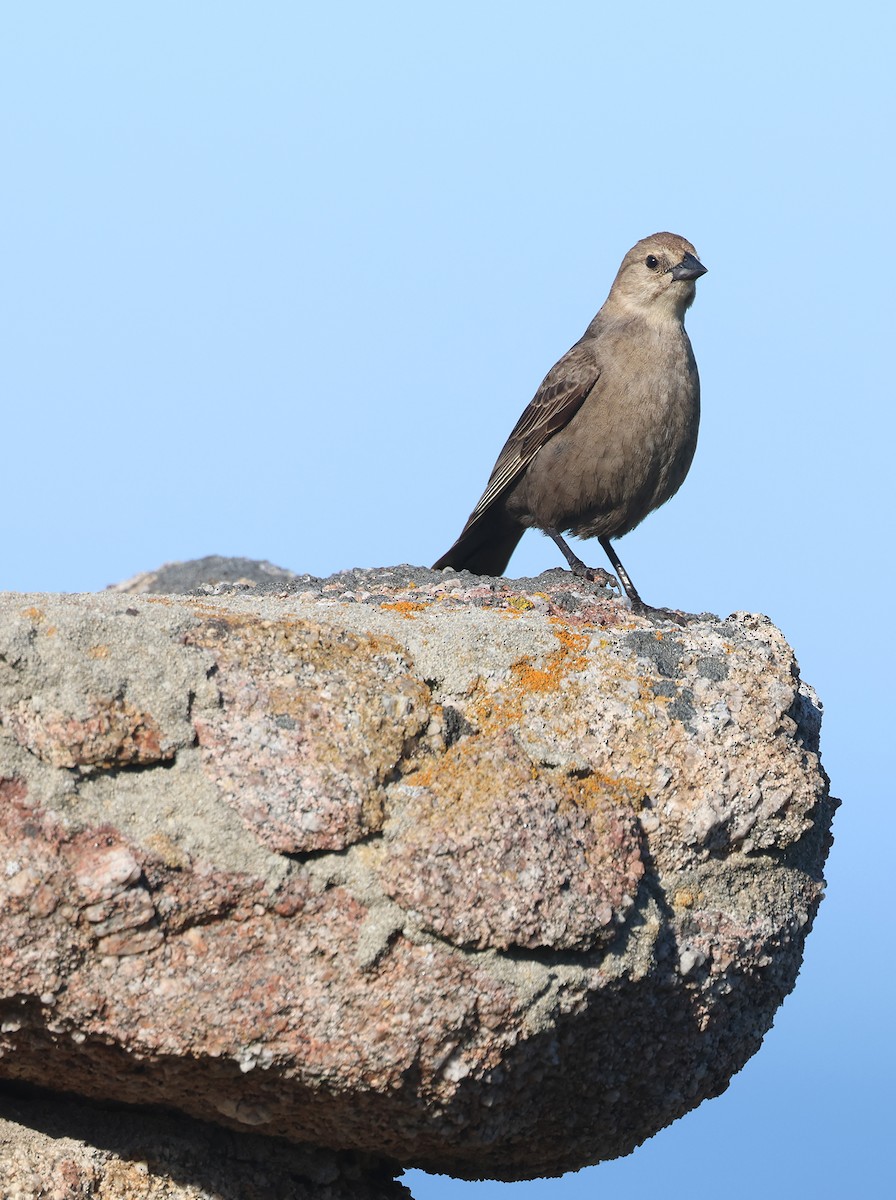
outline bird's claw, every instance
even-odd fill
[[[638,604],[632,602],[631,611],[635,614],[646,618],[656,624],[672,622],[685,627],[695,618],[682,612],[665,608],[652,607],[639,600]]]
[[[621,593],[621,589],[619,583],[614,575],[602,568],[590,568],[586,567],[584,573],[584,577],[590,581],[603,587],[610,587],[614,588]]]

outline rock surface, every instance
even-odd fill
[[[610,594],[559,571],[519,582],[398,568],[288,581],[269,573],[187,597],[112,591],[95,596],[0,596],[0,1077],[104,1101],[163,1106],[231,1130],[468,1177],[522,1178],[559,1173],[628,1151],[726,1084],[756,1049],[796,976],[819,899],[833,807],[818,756],[819,705],[781,634],[763,616],[701,617],[682,627],[636,619]]]
[[[17,1090],[0,1091],[0,1197],[4,1200],[77,1200],[83,1196],[109,1200],[410,1200],[410,1191],[392,1178],[393,1171],[358,1155],[302,1147],[257,1135],[237,1133],[182,1117],[139,1110],[109,1109],[78,1099],[31,1094]]]

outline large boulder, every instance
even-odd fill
[[[554,1174],[623,1154],[706,1098],[717,1095],[759,1046],[795,976],[820,897],[833,805],[818,755],[819,704],[781,633],[763,616],[699,617],[684,626],[635,618],[607,592],[557,571],[525,582],[398,569],[207,587],[202,594],[2,595],[0,611],[0,1078],[107,1102],[162,1106],[206,1123],[328,1151],[470,1177],[515,1179]]]

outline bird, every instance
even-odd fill
[[[563,533],[599,540],[635,613],[669,613],[645,604],[611,544],[675,494],[686,477],[696,450],[700,411],[699,375],[683,317],[695,298],[696,280],[707,272],[691,243],[679,235],[661,231],[639,241],[624,257],[607,298],[581,338],[548,372],[502,448],[484,491],[455,543],[432,566],[501,576],[526,528],[538,528],[554,540],[575,575],[599,583],[612,579],[604,569],[587,567],[566,542]]]

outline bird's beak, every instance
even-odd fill
[[[684,256],[680,263],[671,268],[670,272],[674,280],[695,280],[707,272],[707,270],[697,258],[692,254],[688,252]]]

